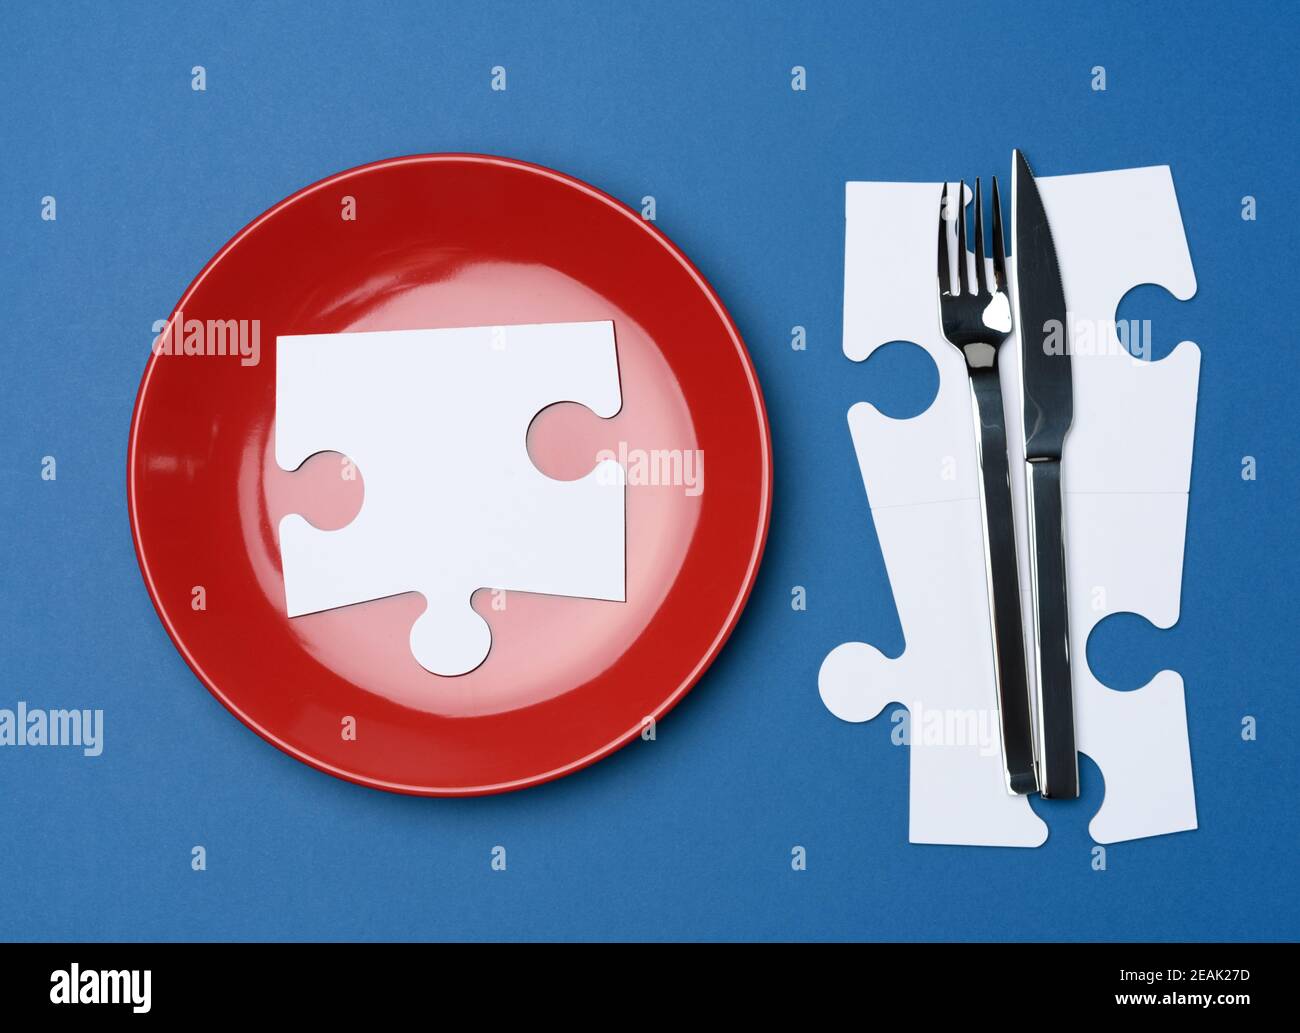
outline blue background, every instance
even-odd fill
[[[643,4],[106,5],[6,6],[0,17],[0,232],[4,365],[0,380],[0,706],[103,707],[107,747],[94,761],[71,749],[0,749],[0,936],[7,938],[724,938],[1241,939],[1297,937],[1297,736],[1295,334],[1295,4],[1253,8],[1212,3],[947,6]],[[560,783],[501,797],[458,801],[397,798],[319,775],[260,741],[210,698],[170,645],[146,595],[132,552],[124,496],[127,425],[154,329],[204,262],[242,225],[297,188],[347,167],[403,153],[461,150],[509,154],[575,174],[632,204],[653,193],[660,226],[692,257],[729,305],[762,377],[773,428],[778,490],[764,571],[732,644],[658,735]],[[863,639],[895,655],[904,647],[844,419],[861,398],[897,415],[923,410],[936,386],[931,362],[900,344],[855,367],[840,354],[844,180],[927,179],[1007,170],[1011,147],[1024,146],[1041,174],[1170,163],[1201,290],[1185,304],[1150,286],[1129,294],[1119,315],[1153,319],[1158,356],[1186,337],[1204,350],[1181,622],[1163,633],[1132,615],[1107,620],[1089,643],[1093,667],[1114,688],[1134,688],[1167,666],[1185,677],[1201,830],[1109,847],[1107,871],[1093,872],[1086,823],[1102,798],[1101,774],[1085,759],[1083,799],[1050,808],[1051,839],[1038,851],[908,846],[906,749],[890,746],[888,721],[848,726],[826,712],[815,688],[819,661],[838,642]],[[508,67],[508,92],[488,90],[494,64]],[[509,848],[508,872],[488,868],[493,845]],[[1241,741],[1242,715],[1258,717],[1259,741]],[[39,219],[43,195],[58,197],[58,222]],[[808,351],[791,351],[792,325],[808,327]],[[808,611],[790,609],[791,585],[807,587]],[[192,845],[207,847],[208,871],[190,870]],[[789,88],[794,64],[809,69],[806,93]],[[807,847],[808,871],[791,871],[792,845]],[[45,454],[59,459],[57,482],[39,478]],[[194,64],[207,67],[207,92],[189,88]],[[1258,480],[1241,479],[1242,455],[1258,457]],[[1107,92],[1089,88],[1095,64],[1107,68]],[[1258,221],[1239,215],[1246,194],[1258,198]]]

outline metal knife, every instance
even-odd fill
[[[1021,151],[1013,154],[1013,226],[1019,324],[1022,346],[1022,390],[1024,414],[1024,445],[1034,623],[1036,682],[1036,732],[1040,791],[1043,797],[1073,798],[1079,794],[1070,655],[1061,469],[1064,440],[1073,420],[1072,374],[1067,306],[1049,222],[1034,177]]]

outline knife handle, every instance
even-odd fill
[[[1037,699],[1037,724],[1040,759],[1039,772],[1043,798],[1073,798],[1079,795],[1069,643],[1068,605],[1060,461],[1047,459],[1027,462],[1027,490],[1034,611]]]
[[[969,370],[977,433],[981,509],[997,695],[1007,787],[1012,794],[1029,794],[1037,789],[1022,612],[1002,394],[996,364]]]

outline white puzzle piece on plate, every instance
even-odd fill
[[[848,721],[868,721],[894,700],[911,709],[910,840],[917,843],[1039,846],[1048,832],[1025,799],[1007,795],[1002,776],[979,511],[973,417],[964,360],[939,332],[934,235],[941,184],[848,183],[843,351],[857,362],[892,340],[912,341],[932,355],[940,375],[934,404],[913,420],[893,420],[864,402],[849,410],[849,424],[905,638],[903,657],[890,661],[868,644],[848,643],[832,651],[821,668],[818,687],[829,710]],[[1092,332],[1092,354],[1076,354],[1074,365],[1075,416],[1063,460],[1072,647],[1079,748],[1095,760],[1106,779],[1105,801],[1089,827],[1095,839],[1107,843],[1196,827],[1181,677],[1166,670],[1136,692],[1118,692],[1098,683],[1086,666],[1086,641],[1094,625],[1113,612],[1132,611],[1165,628],[1177,620],[1200,351],[1189,341],[1155,364],[1132,357],[1117,340],[1113,317],[1123,294],[1138,284],[1157,283],[1184,300],[1196,291],[1169,170],[1159,167],[1038,179],[1062,269],[1074,341]],[[1006,343],[1000,357],[1027,629],[1031,629],[1019,377],[1019,339]]]
[[[474,590],[490,588],[620,601],[625,598],[625,518],[622,468],[606,460],[578,481],[557,481],[536,470],[526,450],[527,427],[542,409],[561,400],[580,403],[606,419],[620,411],[621,399],[613,325],[600,322],[286,336],[277,338],[275,450],[278,466],[291,471],[320,451],[338,451],[355,462],[364,480],[364,501],[356,519],[340,530],[322,532],[296,513],[283,517],[279,531],[288,615],[293,617],[412,591],[423,593],[428,606],[410,631],[411,652],[422,667],[441,675],[458,675],[476,668],[488,655],[492,633],[469,603]]]

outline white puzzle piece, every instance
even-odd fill
[[[1200,350],[1187,341],[1158,363],[1135,359],[1120,345],[1113,320],[1121,297],[1136,284],[1158,283],[1183,300],[1195,292],[1195,283],[1169,170],[1161,167],[1038,179],[1060,259],[1074,341],[1092,340],[1091,353],[1074,355],[1075,416],[1063,462],[1078,744],[1104,772],[1106,797],[1089,830],[1102,843],[1195,828],[1196,820],[1181,677],[1167,670],[1135,692],[1117,692],[1097,682],[1086,665],[1086,641],[1094,625],[1113,612],[1136,612],[1162,628],[1177,621]],[[869,720],[891,701],[946,715],[957,726],[963,712],[996,713],[969,387],[962,357],[940,334],[934,266],[934,230],[941,184],[849,183],[846,198],[844,352],[857,362],[894,339],[913,341],[932,355],[939,371],[939,394],[926,412],[911,420],[891,420],[866,402],[850,409],[849,424],[906,640],[904,656],[894,662],[860,642],[839,646],[823,663],[818,685],[827,707],[845,720]],[[1008,796],[1003,783],[999,748],[989,757],[948,733],[927,741],[912,722],[910,839],[914,842],[1030,846],[1043,842],[1047,830],[1023,799]],[[1027,630],[1032,628],[1026,544],[1018,337],[1008,342],[1000,355]]]
[[[840,645],[825,659],[818,679],[822,698],[829,710],[847,721],[866,721],[894,701],[909,708],[910,772],[909,840],[918,843],[1033,847],[1045,841],[1048,830],[1024,798],[1007,794],[999,744],[979,507],[978,471],[969,384],[962,355],[941,336],[935,268],[935,232],[941,185],[852,183],[848,184],[844,311],[844,353],[859,362],[878,347],[895,340],[912,341],[930,353],[939,371],[938,394],[929,409],[911,420],[894,420],[864,401],[849,409],[849,425],[905,639],[903,656],[893,661],[862,642]],[[926,735],[926,715],[938,715],[938,733]],[[970,725],[986,734],[971,736]]]
[[[1164,166],[1087,175],[1055,177],[1038,181],[1054,235],[1068,242],[1058,253],[1076,340],[1094,330],[1095,354],[1077,354],[1073,362],[1076,418],[1066,439],[1062,469],[1071,600],[1070,610],[1077,744],[1099,767],[1105,780],[1105,799],[1088,827],[1095,841],[1109,843],[1194,829],[1197,823],[1182,678],[1173,671],[1161,671],[1146,686],[1130,692],[1114,691],[1096,680],[1086,663],[1086,642],[1096,623],[1113,613],[1132,612],[1165,629],[1178,620],[1200,357],[1199,347],[1185,340],[1158,363],[1132,357],[1117,338],[1115,312],[1124,295],[1137,284],[1157,283],[1182,301],[1194,296],[1196,285],[1170,171]],[[1012,361],[1015,440],[1022,445],[1018,345]]]
[[[992,705],[993,667],[991,652],[974,640],[981,620],[987,629],[987,615],[972,621],[972,598],[953,587],[973,583],[983,592],[984,567],[978,498],[876,508],[872,510],[907,644],[901,658],[891,661],[870,644],[848,643],[835,648],[823,663],[820,676],[821,695],[828,709],[846,721],[865,721],[875,717],[890,702],[899,701],[908,708],[908,739],[910,751],[909,840],[915,843],[1034,847],[1045,841],[1048,830],[1023,797],[1009,795],[1005,788],[996,707]],[[870,436],[854,431],[861,466]],[[866,415],[856,406],[850,422]],[[894,576],[899,569],[909,571],[906,579]]]
[[[625,599],[625,519],[622,469],[608,460],[575,482],[554,480],[535,469],[526,450],[527,427],[542,409],[561,400],[579,403],[608,419],[622,407],[613,323],[597,322],[288,336],[277,338],[275,450],[278,465],[292,472],[318,451],[338,451],[355,462],[364,480],[364,500],[358,517],[341,530],[321,531],[295,513],[282,518],[279,531],[288,616],[293,617],[412,591],[421,592],[428,606],[410,631],[411,652],[423,668],[440,675],[464,674],[482,663],[490,649],[491,631],[469,603],[474,590],[489,588],[619,601]]]

